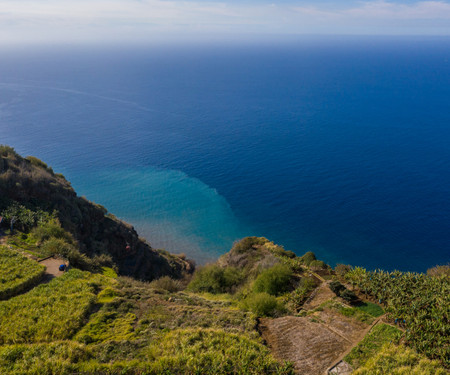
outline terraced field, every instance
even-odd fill
[[[38,283],[39,283],[45,272],[45,266],[42,265],[22,255],[18,252],[10,249],[5,246],[0,246],[0,300],[3,300],[18,294]]]
[[[87,315],[96,298],[96,291],[100,286],[100,282],[87,272],[73,269],[61,277],[53,279],[50,283],[37,286],[29,292],[12,298],[6,301],[0,302],[0,344],[47,342],[69,338],[82,326]]]

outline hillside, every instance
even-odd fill
[[[141,240],[132,226],[117,219],[114,215],[108,214],[105,208],[88,200],[83,197],[79,197],[64,176],[56,173],[43,162],[34,157],[23,158],[8,146],[0,146],[0,212],[3,212],[5,224],[9,225],[11,216],[16,216],[15,228],[26,231],[39,222],[45,215],[49,216],[54,213],[64,229],[73,235],[81,252],[91,258],[103,255],[111,257],[112,261],[118,268],[120,274],[132,276],[144,280],[151,280],[166,275],[180,278],[186,272],[193,272],[193,263],[167,253],[153,249],[145,241]]]
[[[0,162],[1,215],[7,224],[0,234],[0,374],[301,374],[306,375],[341,374],[446,375],[450,366],[450,266],[437,266],[426,274],[374,271],[340,264],[334,270],[309,251],[300,257],[263,237],[247,237],[235,243],[231,249],[214,263],[196,269],[184,258],[153,249],[139,238],[132,227],[107,214],[104,208],[77,196],[67,181],[38,159],[20,157],[9,147],[1,147]],[[62,271],[45,268],[60,264],[69,264],[68,270]],[[12,218],[15,230],[9,230]]]

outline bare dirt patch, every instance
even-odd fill
[[[276,319],[262,319],[260,326],[262,336],[268,344],[276,358],[291,361],[294,365],[296,372],[300,374],[310,375],[323,374],[332,363],[351,345],[347,340],[328,329],[325,325],[311,321],[309,317],[283,317]]]
[[[303,375],[321,375],[339,359],[349,349],[354,345],[355,341],[359,340],[367,329],[368,325],[342,315],[337,312],[325,310],[317,312],[313,315],[305,317],[285,317],[274,319],[265,318],[260,321],[260,329],[262,336],[267,343],[276,358],[283,360],[291,361],[294,365],[296,372]]]
[[[325,309],[325,310],[316,312],[313,316],[317,317],[321,323],[325,325],[330,329],[350,342],[354,342],[354,341],[359,339],[362,333],[368,328],[369,324],[361,322],[355,319],[348,317],[342,315],[336,311]]]
[[[45,273],[43,281],[49,281],[55,277],[63,276],[64,272],[59,270],[59,266],[62,264],[67,264],[63,260],[55,258],[48,258],[38,262],[46,266],[46,273]]]
[[[311,310],[314,309],[319,306],[323,303],[335,297],[335,295],[329,288],[327,283],[322,283],[312,294],[308,300],[307,300],[303,306],[303,309],[307,310]]]

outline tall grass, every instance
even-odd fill
[[[363,366],[367,361],[378,353],[383,345],[392,341],[399,339],[401,335],[401,331],[396,328],[386,324],[378,324],[371,330],[357,346],[353,348],[350,352],[344,359],[346,361],[351,364],[353,368],[357,368]]]
[[[45,266],[41,265],[35,261],[29,259],[22,255],[16,251],[0,246],[0,300],[6,299],[19,293],[36,284],[42,277],[45,271]]]
[[[32,375],[49,375],[53,374],[58,375],[78,373],[78,368],[77,363],[88,360],[91,356],[85,346],[78,343],[68,341],[66,342],[60,342],[40,344],[20,344],[0,346],[0,374],[21,375],[25,374]]]
[[[222,330],[206,329],[184,329],[175,330],[163,335],[150,346],[148,352],[148,359],[152,360],[153,373],[162,373],[166,372],[178,374],[184,373],[192,374],[293,374],[292,367],[275,361],[266,347],[261,344],[242,335],[228,333]]]
[[[448,375],[449,373],[446,369],[442,368],[440,362],[436,360],[431,360],[409,348],[402,345],[398,346],[393,344],[385,344],[381,349],[378,354],[369,359],[364,367],[362,367],[353,372],[354,375],[383,375],[387,374],[392,375]]]
[[[89,273],[74,269],[61,277],[53,279],[50,283],[38,286],[28,293],[14,297],[7,301],[0,302],[0,344],[44,342],[70,338],[83,324],[84,320],[95,301],[96,297],[95,293],[100,284],[98,280]]]

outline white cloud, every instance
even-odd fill
[[[450,3],[443,1],[421,1],[410,4],[402,4],[383,1],[371,1],[345,6],[341,5],[339,9],[330,9],[313,2],[309,5],[298,5],[294,3],[262,4],[239,2],[203,2],[199,1],[161,0],[38,0],[34,1],[8,0],[0,0],[0,41],[33,40],[89,40],[120,39],[127,40],[158,39],[165,35],[210,34],[280,33],[299,34],[306,33],[399,34],[441,34],[450,35]]]
[[[348,21],[359,19],[372,20],[384,19],[385,20],[404,20],[445,19],[450,20],[450,3],[439,1],[424,1],[411,4],[401,4],[383,1],[373,1],[369,2],[362,2],[356,7],[332,11],[327,11],[326,9],[315,7],[294,7],[295,11],[305,15],[330,19],[344,19]]]

